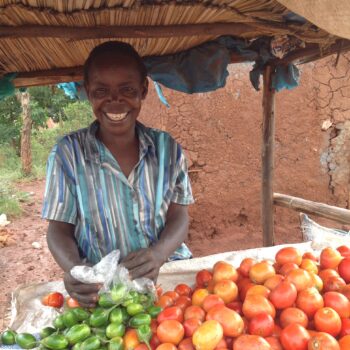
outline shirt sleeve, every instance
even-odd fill
[[[57,145],[56,145],[51,152],[48,158],[46,176],[46,182],[43,206],[42,214],[42,218],[52,220],[74,224],[76,224],[77,218],[77,208],[76,189],[72,164],[69,160],[68,152],[64,152],[63,148]]]
[[[192,190],[188,173],[187,161],[184,153],[179,145],[177,146],[180,147],[180,152],[181,152],[178,163],[178,168],[175,186],[171,201],[172,202],[183,205],[188,205],[194,203],[194,199],[192,194]]]

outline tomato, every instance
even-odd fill
[[[338,341],[340,348],[340,350],[346,350],[350,349],[350,335],[347,335],[339,339],[339,343]]]
[[[280,340],[282,345],[285,350],[307,350],[308,344],[308,342],[310,338],[310,336],[308,332],[305,328],[298,324],[291,324],[287,326],[287,327],[283,329],[281,333]]]
[[[241,262],[239,268],[238,267],[238,272],[244,277],[249,277],[249,272],[250,268],[257,262],[254,259],[250,258],[244,258]]]
[[[185,336],[188,337],[192,337],[193,334],[198,328],[202,323],[202,321],[196,318],[189,318],[191,319],[187,319],[183,324],[185,332]]]
[[[247,291],[246,296],[250,295],[255,294],[263,295],[264,297],[268,297],[269,293],[270,295],[270,290],[266,287],[262,285],[253,285],[255,286],[251,286]]]
[[[192,289],[186,284],[179,284],[175,287],[174,291],[178,293],[181,296],[190,296],[192,293]]]
[[[335,276],[339,277],[339,273],[336,270],[332,269],[326,269],[319,271],[318,275],[322,280],[324,283],[329,277],[333,276]]]
[[[173,307],[168,307],[166,308],[158,314],[157,318],[157,322],[160,323],[166,320],[176,320],[182,323],[184,318],[183,312],[180,307],[175,306],[171,306]]]
[[[231,280],[230,280],[223,279],[215,283],[214,290],[214,294],[218,295],[224,302],[225,303],[229,303],[236,300],[238,296],[238,288],[236,284]]]
[[[282,310],[282,311],[279,318],[281,327],[284,328],[293,323],[299,324],[305,328],[307,328],[308,324],[308,318],[304,311],[298,308],[292,307]]]
[[[313,260],[313,261],[318,262],[319,259],[317,257],[314,253],[310,252],[305,252],[302,257],[303,259],[305,258]]]
[[[214,265],[213,270],[213,278],[214,282],[217,282],[223,280],[231,280],[234,282],[236,282],[238,278],[238,273],[236,269],[229,263],[223,261],[219,261]]]
[[[180,296],[177,292],[173,291],[168,291],[164,293],[163,296],[169,296],[173,301],[174,304],[175,302],[179,297]]]
[[[178,346],[178,350],[195,350],[194,346],[192,342],[192,338],[186,338],[184,339],[180,342]]]
[[[340,292],[350,300],[350,284],[348,284],[342,288]]]
[[[184,310],[189,306],[192,304],[191,298],[187,296],[181,295],[176,301],[174,304],[174,306],[177,306],[183,310]]]
[[[323,289],[323,282],[321,278],[316,274],[314,273],[310,273],[311,279],[312,287],[315,287],[320,293]]]
[[[227,349],[225,350],[229,349],[227,348],[227,344],[225,340],[225,338],[222,338],[215,348],[215,350],[224,350]]]
[[[290,262],[288,263],[286,263],[283,265],[278,269],[278,273],[283,276],[287,276],[290,271],[299,269],[299,266],[297,264]]]
[[[244,324],[243,320],[239,314],[223,305],[219,305],[210,309],[206,316],[206,320],[214,320],[220,323],[223,329],[224,336],[235,337],[243,333],[244,328]]]
[[[208,295],[204,300],[202,305],[203,309],[207,312],[213,307],[219,305],[225,305],[224,300],[217,295],[215,294],[210,294],[212,295]]]
[[[339,251],[342,257],[346,258],[350,258],[350,247],[345,245],[344,245],[337,247],[337,251]]]
[[[309,288],[302,291],[300,291],[297,297],[296,302],[296,306],[303,311],[304,311],[307,316],[311,319],[314,315],[318,309],[322,308],[324,305],[324,301],[321,294],[320,294],[316,288]]]
[[[310,288],[312,284],[312,281],[310,273],[305,270],[301,269],[297,269],[289,272],[286,277],[286,281],[289,282],[293,283],[297,289],[298,292],[307,288]]]
[[[340,252],[330,247],[329,247],[322,249],[320,256],[320,265],[321,269],[334,269],[338,266],[342,259]]]
[[[338,267],[339,274],[341,278],[343,278],[346,283],[350,283],[350,258],[344,258],[340,263]]]
[[[171,343],[175,345],[179,344],[182,339],[183,339],[184,335],[184,328],[182,324],[178,321],[174,320],[166,320],[159,324],[157,328],[157,335],[161,343]]]
[[[212,273],[207,270],[203,269],[204,270],[200,270],[196,275],[196,283],[197,287],[201,288],[205,288],[212,279],[213,278]]]
[[[169,296],[167,295],[164,295],[160,296],[156,304],[158,306],[162,307],[164,310],[167,307],[172,306],[174,303],[173,299]]]
[[[346,283],[345,282],[341,277],[335,276],[331,276],[324,281],[323,290],[324,291],[326,292],[331,291],[341,291],[344,286],[345,288]]]
[[[266,313],[270,314],[274,319],[276,312],[276,311],[272,303],[266,298],[260,295],[251,295],[247,297],[246,298],[243,304],[242,311],[245,317],[249,318],[250,319],[259,314],[260,313]]]
[[[348,318],[343,318],[341,319],[342,325],[341,330],[339,336],[342,337],[346,335],[350,335],[350,319]]]
[[[262,313],[253,317],[250,321],[248,327],[248,332],[253,335],[257,335],[263,337],[272,336],[275,324],[274,321],[270,314]]]
[[[234,341],[233,346],[233,350],[248,350],[246,349],[253,350],[271,350],[271,348],[268,342],[262,337],[255,335],[251,335],[245,334],[240,336]]]
[[[274,337],[275,337],[279,338],[281,334],[282,329],[279,325],[275,324],[274,329],[272,335]]]
[[[195,290],[192,295],[192,304],[198,306],[202,306],[203,303],[205,298],[209,295],[209,291],[208,290],[204,288],[200,288],[200,289]]]
[[[282,275],[278,274],[275,275],[269,278],[264,282],[264,286],[270,290],[272,290],[281,282],[286,278]]]
[[[174,344],[170,343],[162,343],[164,344],[160,344],[156,349],[157,350],[177,350],[177,348]]]
[[[286,247],[281,249],[276,253],[275,259],[278,265],[282,266],[286,263],[294,263],[299,266],[302,260],[302,256],[299,250],[294,247]]]
[[[69,297],[66,299],[66,303],[69,308],[75,308],[80,307],[80,305],[77,300],[71,297]]]
[[[276,274],[274,267],[267,261],[262,261],[260,262],[255,264],[250,268],[249,273],[249,277],[251,281],[257,284],[264,284],[265,281]]]
[[[238,301],[236,301],[226,304],[227,307],[235,311],[242,316],[243,316],[242,310],[242,306],[243,306],[242,302]]]
[[[150,345],[152,349],[153,350],[155,350],[161,343],[155,332],[155,334],[154,332],[150,341]]]
[[[197,350],[214,350],[223,337],[223,329],[219,322],[215,320],[208,320],[201,325],[195,332],[192,337],[192,341],[194,345]]]
[[[199,321],[204,321],[205,317],[205,312],[201,307],[194,305],[193,305],[186,308],[184,314],[184,319],[186,320],[191,318],[195,318],[201,320]]]
[[[295,286],[291,283],[286,281],[282,281],[276,288],[272,290],[268,297],[271,302],[274,306],[275,308],[280,309],[284,309],[293,305],[297,297],[297,290]]]
[[[301,262],[300,267],[301,268],[309,272],[316,273],[317,275],[318,271],[318,267],[316,262],[310,259],[304,258],[303,258]]]
[[[241,281],[237,282],[237,284],[239,291],[239,298],[243,301],[245,300],[246,294],[250,287],[254,286],[255,284],[250,281],[250,279],[244,278]]]
[[[342,294],[338,292],[326,292],[323,296],[324,302],[324,306],[326,307],[330,307],[336,311],[342,319],[343,318],[349,318],[350,316],[350,303],[348,299]]]
[[[328,307],[324,307],[324,308],[317,310],[314,317],[315,327],[319,332],[324,332],[328,333],[334,337],[335,337],[340,333],[342,324],[339,316],[332,308]]]
[[[308,345],[308,350],[339,350],[339,346],[337,341],[334,337],[327,333],[321,332],[320,332],[310,338]]]
[[[57,292],[52,292],[47,295],[43,297],[42,302],[43,305],[52,307],[59,308],[63,306],[64,301],[64,297],[61,293]]]
[[[124,338],[123,336],[125,350],[126,349],[128,350],[132,350],[136,348],[140,343],[140,341],[139,341],[136,329],[128,329],[125,333]]]
[[[137,345],[134,350],[148,350],[148,348],[146,344],[142,343],[141,343]]]
[[[270,337],[266,337],[265,339],[269,344],[271,346],[271,350],[283,350],[282,346],[278,338],[272,336]]]

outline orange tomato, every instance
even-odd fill
[[[271,346],[271,350],[283,350],[282,346],[278,338],[271,336],[270,337],[266,337],[265,339],[269,344]]]
[[[267,261],[262,261],[260,262],[255,264],[250,268],[249,273],[249,277],[251,281],[257,284],[264,284],[265,281],[276,274],[274,267]]]
[[[176,350],[178,349],[174,344],[170,343],[162,343],[164,344],[160,344],[156,349],[157,350]]]
[[[177,292],[173,291],[168,291],[163,294],[165,296],[169,296],[173,301],[174,304],[175,302],[179,297],[180,296]]]
[[[287,282],[288,281],[283,281],[273,289],[270,293],[268,298],[274,306],[275,308],[280,309],[284,309],[292,306],[294,303],[297,297],[297,290],[293,283]]]
[[[304,311],[298,308],[294,307],[290,307],[283,310],[282,311],[279,319],[281,327],[284,328],[291,324],[295,324],[293,323],[299,324],[305,328],[307,328],[308,324],[308,318]]]
[[[213,268],[213,278],[214,282],[217,282],[223,280],[231,280],[234,282],[236,282],[238,278],[238,273],[237,271],[231,264],[224,261],[219,261],[217,262],[216,262]]]
[[[260,295],[250,295],[249,297],[248,295],[244,301],[242,308],[242,311],[244,315],[248,319],[250,319],[260,313],[267,313],[271,315],[274,319],[276,312],[275,308],[273,305],[268,299]]]
[[[210,309],[206,316],[206,320],[215,320],[220,323],[223,329],[224,336],[232,337],[236,337],[242,333],[244,329],[244,324],[243,320],[239,314],[223,305],[219,305]]]
[[[300,267],[301,268],[311,273],[313,273],[317,274],[318,272],[318,267],[316,262],[310,259],[304,258],[303,258],[301,262]]]
[[[270,290],[272,290],[281,282],[286,278],[282,275],[278,274],[275,275],[269,278],[264,282],[264,286]]]
[[[249,272],[250,268],[257,262],[252,258],[244,258],[241,262],[239,268],[238,267],[238,272],[244,277],[249,277]]]
[[[303,259],[310,259],[317,262],[318,260],[318,258],[314,253],[310,252],[305,252],[303,255]]]
[[[341,293],[344,295],[350,300],[350,284],[348,284],[341,289]]]
[[[185,336],[188,337],[192,337],[192,336],[194,333],[202,323],[202,321],[196,318],[189,318],[191,319],[187,319],[183,324],[185,332]]]
[[[318,310],[317,311],[314,316],[314,321],[316,330],[328,333],[335,337],[340,333],[342,325],[340,316],[338,315],[336,311],[331,308],[327,307],[325,307]]]
[[[345,245],[341,245],[343,246],[339,246],[337,249],[342,256],[342,257],[346,258],[350,258],[350,247]]]
[[[192,293],[192,289],[186,284],[179,284],[175,287],[174,291],[178,293],[181,296],[187,296],[187,297],[191,295]]]
[[[69,308],[73,308],[80,307],[80,305],[77,300],[71,297],[69,297],[66,299],[66,303]]]
[[[322,308],[324,306],[324,302],[321,294],[314,288],[309,288],[302,291],[300,291],[297,297],[296,302],[296,306],[303,311],[304,311],[307,316],[311,319],[314,315],[318,309]]]
[[[332,276],[336,276],[339,277],[339,275],[337,271],[333,269],[326,269],[319,271],[318,275],[322,280],[324,283],[327,279],[328,278]]]
[[[350,335],[347,335],[339,339],[339,342],[340,350],[349,350],[350,348]]]
[[[161,343],[171,343],[175,345],[179,344],[180,342],[184,337],[184,328],[182,324],[178,321],[174,320],[166,320],[159,324],[157,328],[157,335]]]
[[[149,350],[146,344],[144,343],[140,343],[140,344],[136,346],[134,350]]]
[[[346,284],[344,280],[340,277],[336,276],[330,276],[332,277],[328,277],[324,282],[323,286],[323,290],[324,292],[335,291],[340,291],[344,288]]]
[[[178,350],[195,350],[195,349],[192,342],[192,338],[186,338],[184,339],[180,342],[178,346]]]
[[[173,299],[169,296],[167,295],[163,295],[161,296],[160,296],[156,304],[158,306],[162,307],[164,309],[173,305],[174,303]]]
[[[63,306],[64,302],[64,297],[61,293],[57,292],[51,292],[42,298],[42,303],[43,305],[52,307],[59,308]]]
[[[237,286],[232,280],[228,280],[222,279],[217,282],[214,287],[214,294],[218,295],[224,302],[225,303],[229,303],[236,300],[238,296],[238,290]]]
[[[302,255],[299,250],[294,247],[287,247],[280,249],[277,253],[275,257],[276,263],[281,266],[287,263],[294,263],[299,266],[301,263],[302,259]]]
[[[310,287],[311,287],[312,283],[312,279],[311,278],[310,273],[305,270],[301,269],[295,269],[297,270],[293,270],[288,273],[285,280],[294,284],[298,292]]]
[[[212,273],[205,269],[201,270],[196,274],[196,283],[197,287],[201,288],[205,288],[212,279],[213,278]]]
[[[206,312],[207,312],[213,307],[219,305],[224,305],[225,303],[223,299],[217,295],[216,294],[207,295],[203,302],[202,306],[205,311]]]
[[[215,320],[208,320],[201,325],[195,332],[192,337],[192,341],[196,349],[197,350],[214,350],[219,343],[223,337],[223,328],[220,323]]]
[[[200,307],[196,305],[193,305],[186,308],[184,314],[184,318],[185,320],[193,318],[195,318],[201,321],[204,321],[205,317],[205,311]]]
[[[342,319],[343,318],[349,318],[350,316],[350,303],[346,296],[338,292],[326,292],[323,296],[324,302],[324,306],[326,307],[330,307],[336,311]]]
[[[246,334],[239,336],[234,342],[233,346],[233,350],[248,350],[246,349],[253,350],[271,350],[271,348],[268,342],[262,337],[255,335],[251,335]]]
[[[310,273],[311,279],[311,283],[313,288],[314,286],[320,293],[323,289],[323,282],[321,278],[316,274],[314,273]]]
[[[338,266],[341,261],[343,257],[341,256],[340,252],[335,249],[329,247],[322,249],[320,256],[320,263],[321,269],[334,269]]]
[[[297,264],[290,262],[283,264],[278,270],[278,273],[283,276],[286,276],[290,271],[299,269],[299,266]]]
[[[205,298],[209,295],[209,291],[208,290],[204,288],[200,288],[200,289],[195,290],[192,295],[192,305],[201,306],[202,306],[203,303]]]
[[[253,285],[255,286],[251,286],[247,291],[246,296],[250,295],[255,294],[263,295],[264,297],[268,297],[269,293],[270,295],[270,290],[266,287],[262,285]]]
[[[323,332],[318,332],[316,335],[312,336],[308,343],[308,350],[339,350],[339,345],[337,341],[334,337],[327,333]]]
[[[124,337],[123,338],[124,342],[124,346],[125,350],[134,350],[140,343],[137,333],[135,329],[128,329],[125,333]]]

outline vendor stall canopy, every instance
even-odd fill
[[[324,55],[350,49],[350,0],[342,0],[176,0],[0,0],[0,77],[7,77],[7,82],[12,79],[14,86],[19,87],[50,84],[81,80],[82,76],[81,68],[90,51],[97,45],[108,40],[121,40],[132,44],[140,54],[148,59],[147,63],[153,79],[167,85],[164,81],[173,82],[172,76],[164,77],[164,72],[169,71],[169,66],[165,66],[162,72],[156,71],[165,61],[174,65],[179,64],[185,59],[180,53],[190,56],[188,49],[197,48],[195,59],[202,62],[191,62],[193,69],[200,64],[206,72],[216,66],[224,66],[216,80],[203,87],[207,82],[202,82],[200,87],[187,86],[183,87],[181,83],[169,87],[186,92],[208,91],[224,85],[226,64],[247,61],[255,61],[257,70],[268,61],[273,60],[286,66],[296,60],[309,61]],[[205,62],[210,52],[211,57],[223,47],[229,51],[228,62],[214,59]],[[294,75],[296,71],[289,67],[286,73]],[[197,73],[193,80],[201,80]],[[181,76],[177,70],[177,80]],[[211,46],[213,41],[217,46]]]

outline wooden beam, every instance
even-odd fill
[[[274,204],[279,206],[284,207],[308,214],[315,215],[325,218],[333,220],[343,224],[350,224],[350,210],[333,206],[296,197],[278,193],[274,193],[273,196]]]
[[[242,23],[201,23],[197,24],[165,25],[146,26],[148,25],[128,26],[100,26],[88,27],[58,26],[27,25],[25,26],[0,26],[0,38],[58,38],[64,38],[80,40],[89,39],[116,38],[165,38],[189,36],[212,36],[228,35],[239,36],[251,32],[256,32],[275,33],[274,29],[269,27],[256,29],[253,25]]]
[[[261,208],[263,237],[263,246],[270,246],[274,245],[274,229],[273,206],[273,187],[274,165],[274,148],[275,126],[275,117],[274,113],[275,105],[275,91],[272,87],[272,77],[275,66],[267,65],[264,71],[263,78],[263,113],[262,136],[262,191]]]

